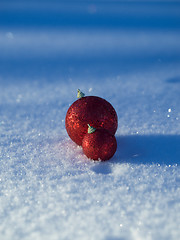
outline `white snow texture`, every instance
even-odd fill
[[[1,70],[0,75],[0,240],[69,240],[74,239],[97,240],[178,240],[180,236],[180,79],[179,55],[180,51],[180,31],[167,31],[119,29],[93,30],[80,29],[73,31],[66,29],[52,31],[47,29],[35,30],[20,29],[14,28],[0,31]],[[112,104],[118,113],[118,129],[116,135],[118,146],[117,151],[113,158],[105,162],[95,162],[88,159],[83,153],[81,148],[71,141],[65,130],[65,116],[70,105],[76,100],[77,88],[81,89],[87,95],[95,95],[104,98]]]

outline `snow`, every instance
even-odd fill
[[[28,240],[32,239],[39,240],[80,239],[95,240],[136,240],[145,239],[150,240],[169,239],[178,240],[180,235],[180,104],[180,70],[179,66],[180,40],[180,33],[178,29],[160,24],[158,30],[146,20],[142,28],[117,27],[113,29],[109,26],[105,29],[95,25],[87,28],[55,27],[43,28],[40,21],[34,29],[28,25],[28,15],[26,19],[27,28],[22,28],[17,20],[16,26],[11,23],[7,23],[6,18],[0,15],[4,25],[0,32],[0,164],[0,240]],[[94,95],[102,97],[111,102],[118,114],[119,124],[116,136],[118,144],[117,152],[112,159],[106,162],[92,162],[82,152],[82,148],[73,143],[66,133],[64,120],[68,107],[75,101],[78,87],[87,95]],[[89,14],[99,14],[101,5],[97,2],[93,5],[87,5]],[[180,8],[170,4],[169,9],[173,20]],[[111,9],[106,8],[102,9],[103,15],[118,9],[113,5]],[[166,16],[168,9],[168,4],[160,15],[162,19]],[[144,5],[141,9],[137,3],[140,14],[143,8],[153,14],[153,7],[147,10]],[[9,11],[10,6],[3,4],[3,11]],[[156,9],[153,15],[156,19]],[[166,18],[171,20],[171,15]],[[25,5],[21,5],[23,11]],[[33,10],[36,5],[32,4]]]

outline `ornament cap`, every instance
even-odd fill
[[[88,133],[90,134],[96,131],[96,128],[93,127],[88,124]]]
[[[77,98],[79,99],[85,96],[85,94],[79,89],[77,89],[78,94],[77,92]]]

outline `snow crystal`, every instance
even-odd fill
[[[94,89],[92,88],[93,87],[89,88],[89,92],[90,92]]]

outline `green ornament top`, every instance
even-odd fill
[[[79,99],[85,96],[86,95],[82,92],[81,91],[80,89],[77,89],[78,94],[77,92],[77,98]]]
[[[88,133],[90,134],[96,131],[96,128],[93,127],[88,124]]]

